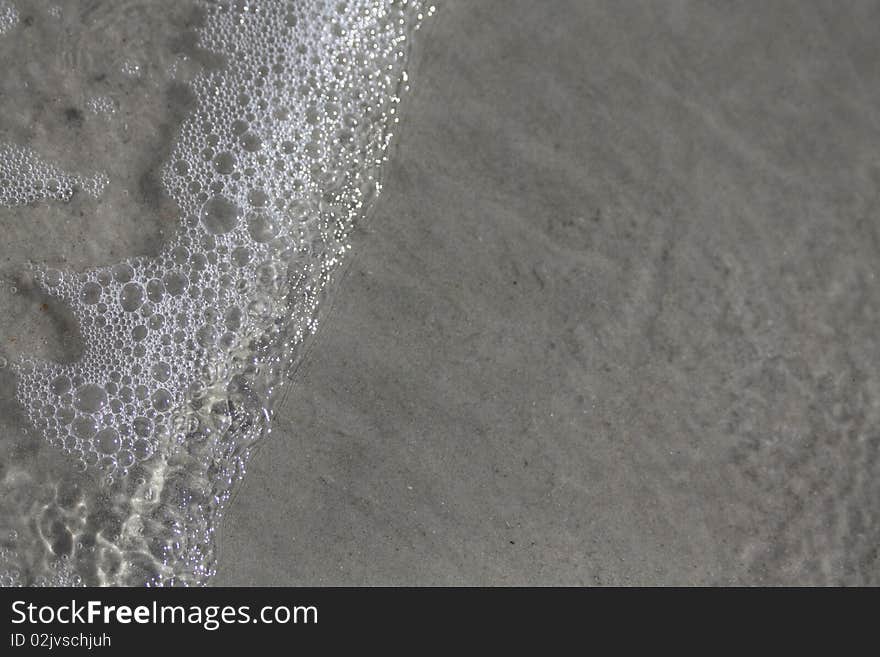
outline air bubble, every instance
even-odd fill
[[[68,407],[59,407],[56,412],[56,418],[59,424],[65,426],[70,424],[74,420],[75,416],[75,411]]]
[[[216,335],[214,327],[209,325],[205,325],[198,330],[196,335],[198,344],[202,347],[207,348],[213,346],[216,339]]]
[[[170,409],[173,401],[171,394],[163,388],[160,388],[154,392],[152,396],[152,405],[157,411],[164,412]]]
[[[153,424],[151,419],[141,416],[135,418],[132,424],[133,429],[136,434],[141,437],[146,438],[152,434],[153,428]]]
[[[217,155],[214,159],[214,165],[217,172],[226,175],[230,174],[234,171],[236,162],[235,156],[228,152],[224,152]]]
[[[107,394],[103,387],[95,384],[86,384],[77,388],[74,398],[74,405],[80,410],[88,412],[97,412],[103,409],[107,402]]]
[[[201,220],[207,231],[212,234],[224,234],[229,232],[235,228],[238,222],[240,211],[239,207],[232,201],[222,196],[215,196],[207,201],[204,206],[202,211]]]
[[[261,210],[249,212],[247,218],[249,232],[253,240],[259,243],[269,242],[278,235],[278,221],[269,212]]]
[[[248,131],[241,136],[240,141],[243,149],[248,152],[253,153],[258,152],[262,147],[262,140],[256,135]]]
[[[147,298],[154,303],[161,303],[164,297],[165,291],[165,287],[162,281],[157,279],[151,279],[146,285]]]
[[[88,282],[81,288],[80,299],[86,304],[91,305],[95,304],[99,301],[102,289],[100,285],[92,282]]]
[[[118,432],[112,428],[106,428],[97,432],[92,441],[92,443],[97,451],[106,454],[114,454],[120,449],[121,443]]]
[[[53,379],[50,388],[53,393],[58,396],[62,395],[71,389],[71,382],[69,377],[65,375],[59,375]]]
[[[132,466],[135,462],[135,455],[130,451],[126,450],[121,452],[116,456],[118,465],[123,468],[128,468]]]
[[[252,207],[265,207],[269,202],[269,195],[262,189],[252,189],[248,195],[248,201]]]
[[[143,287],[138,283],[134,282],[130,282],[124,285],[120,293],[120,304],[125,312],[134,312],[143,304],[145,295]]]
[[[89,440],[97,433],[98,429],[96,420],[91,416],[80,416],[75,419],[72,426],[74,435],[81,440]]]
[[[251,252],[249,248],[241,246],[243,247],[236,247],[233,251],[232,258],[238,267],[244,267],[251,261]]]
[[[152,375],[154,379],[160,382],[165,382],[171,377],[171,368],[169,364],[163,362],[159,362],[152,367]]]
[[[126,283],[131,280],[134,275],[134,270],[129,264],[125,263],[113,267],[113,276],[117,283]]]
[[[139,439],[134,442],[134,448],[133,452],[135,457],[140,460],[146,460],[152,453],[152,446],[149,441],[143,439]]]
[[[188,285],[188,278],[182,273],[172,271],[165,275],[164,280],[164,285],[167,292],[173,296],[177,296],[181,295]]]

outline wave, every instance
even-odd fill
[[[254,448],[270,432],[274,403],[319,323],[329,286],[349,250],[351,229],[362,221],[381,190],[381,175],[407,81],[406,69],[414,35],[431,8],[418,1],[364,0],[203,3],[197,46],[220,59],[218,66],[197,72],[188,82],[195,99],[161,170],[161,185],[179,212],[179,225],[155,256],[137,257],[83,271],[33,266],[34,284],[71,312],[83,337],[83,355],[74,363],[59,363],[23,356],[12,364],[17,380],[16,397],[34,431],[56,450],[78,478],[55,485],[44,499],[21,498],[15,530],[0,552],[0,583],[15,585],[203,585],[215,574],[217,527]],[[3,175],[14,181],[42,180],[54,168],[35,157],[19,157]],[[123,17],[137,3],[126,2]],[[28,188],[51,189],[41,183]]]

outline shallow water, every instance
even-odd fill
[[[418,1],[179,2],[128,0],[121,2],[4,2],[0,7],[0,60],[11,64],[0,82],[0,216],[4,228],[0,376],[0,580],[5,585],[54,584],[190,585],[208,583],[215,570],[215,536],[224,509],[243,473],[252,448],[270,430],[273,403],[319,320],[329,285],[349,247],[348,237],[381,190],[381,173],[407,81],[406,65],[420,21],[434,10]]]

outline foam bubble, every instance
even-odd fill
[[[58,302],[69,307],[79,324],[86,348],[80,361],[68,364],[24,360],[17,365],[18,397],[34,427],[88,473],[100,473],[106,493],[90,500],[101,507],[102,541],[113,548],[101,557],[92,584],[202,584],[214,573],[214,531],[236,482],[242,477],[251,448],[268,431],[275,392],[284,384],[306,338],[318,328],[319,308],[333,274],[348,249],[348,235],[376,196],[403,86],[410,42],[425,9],[419,0],[267,1],[259,3],[201,3],[207,18],[198,32],[199,46],[222,59],[223,65],[190,78],[196,108],[184,122],[161,174],[162,185],[177,205],[181,222],[160,253],[82,272],[34,269],[35,280]],[[99,181],[64,175],[23,148],[0,147],[0,177],[12,183],[0,188],[0,203],[11,205],[67,196],[76,185],[99,192]],[[146,65],[131,58],[123,66],[127,75],[142,75]]]
[[[90,176],[80,176],[68,173],[41,158],[37,153],[28,148],[7,143],[0,143],[0,206],[13,207],[44,200],[69,201],[78,188],[93,196],[99,198],[108,183],[107,174],[100,173]]]
[[[19,18],[17,8],[8,0],[0,0],[0,37],[13,28],[18,22]]]

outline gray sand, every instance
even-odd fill
[[[368,228],[354,241],[354,259],[324,326],[224,523],[219,584],[865,584],[878,582],[878,421],[880,417],[878,243],[880,52],[876,3],[494,2],[445,3],[428,34],[385,190]]]

